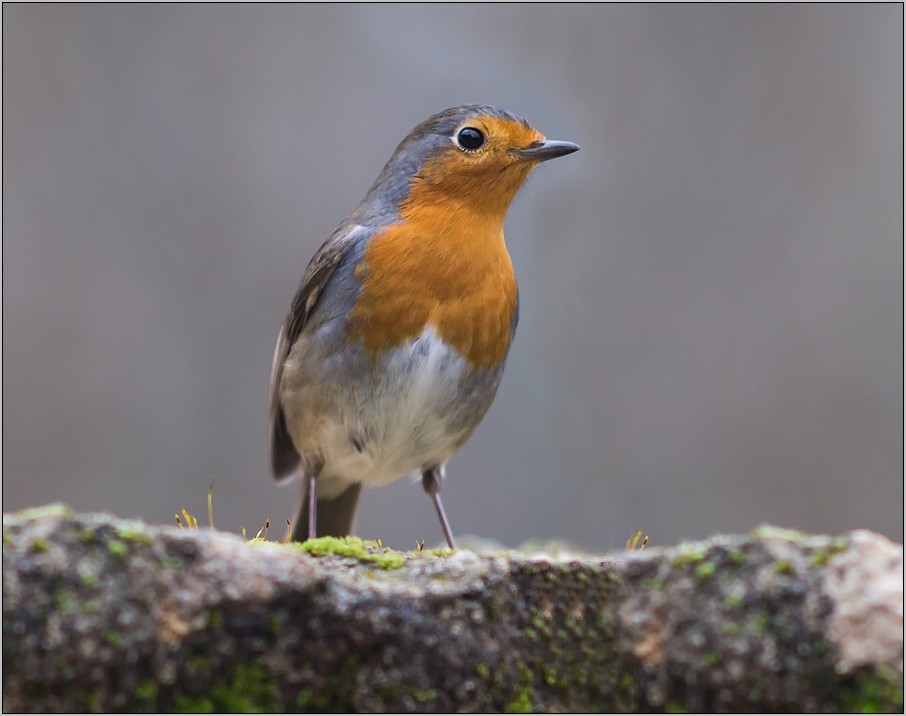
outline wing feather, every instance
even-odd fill
[[[275,477],[279,479],[293,473],[299,467],[300,457],[287,430],[285,415],[280,400],[280,384],[284,364],[295,342],[301,334],[324,289],[338,266],[356,241],[364,236],[365,228],[357,225],[351,228],[342,227],[325,242],[312,259],[298,287],[283,324],[278,334],[271,366],[269,411],[271,468]]]

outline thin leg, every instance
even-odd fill
[[[444,510],[440,496],[440,468],[429,468],[423,472],[422,483],[424,489],[432,499],[446,540],[450,549],[456,549],[455,540]]]
[[[314,539],[317,535],[317,478],[313,473],[308,475],[308,493],[309,503],[308,526],[308,539]]]

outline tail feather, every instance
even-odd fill
[[[347,488],[337,496],[329,498],[318,497],[317,502],[317,537],[332,536],[343,536],[351,534],[361,487],[361,483],[355,483]],[[307,480],[302,480],[302,500],[293,525],[292,540],[301,542],[308,539],[308,528],[309,498],[307,484]]]

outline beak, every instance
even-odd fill
[[[545,140],[534,142],[523,149],[515,150],[512,152],[518,159],[534,161],[543,161],[573,153],[580,149],[579,145],[567,141]]]

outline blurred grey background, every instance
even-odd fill
[[[501,390],[482,426],[450,464],[444,496],[455,529],[516,545],[529,538],[565,538],[597,551],[619,547],[640,528],[657,544],[770,522],[817,532],[869,527],[903,540],[903,7],[899,5],[333,5],[4,5],[3,9],[3,508],[9,510],[53,501],[166,523],[184,505],[203,519],[206,489],[214,479],[217,526],[255,531],[268,516],[277,526],[294,511],[298,488],[275,486],[267,470],[267,384],[273,341],[301,274],[313,252],[362,196],[400,140],[416,123],[440,109],[465,102],[494,103],[522,115],[550,137],[577,141],[583,150],[537,171],[510,211],[506,233],[521,287],[521,322]],[[358,532],[401,548],[442,541],[432,509],[420,487],[405,481],[364,492]]]

